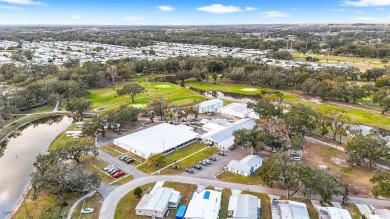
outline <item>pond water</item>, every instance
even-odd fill
[[[1,146],[4,153],[0,160],[0,219],[6,218],[8,214],[12,212],[13,209],[20,199],[24,192],[30,181],[30,175],[34,169],[33,164],[37,155],[45,152],[51,142],[72,123],[72,119],[65,116],[55,116],[35,121],[19,129],[11,135],[7,141],[3,142]]]
[[[253,102],[260,98],[261,97],[260,93],[259,95],[249,95],[233,93],[217,91],[203,91],[195,88],[189,87],[187,85],[187,88],[196,92],[207,97],[212,98],[216,98],[220,99],[246,103],[249,102]]]

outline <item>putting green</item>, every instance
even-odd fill
[[[244,88],[240,90],[247,92],[252,92],[260,90],[256,88]]]
[[[166,85],[162,84],[160,85],[154,85],[155,88],[170,88],[173,86],[169,85]]]

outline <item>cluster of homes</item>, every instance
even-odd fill
[[[325,64],[321,64],[305,62],[301,62],[290,60],[278,60],[266,58],[268,51],[264,50],[249,49],[225,47],[220,47],[208,45],[202,45],[175,43],[158,42],[151,46],[144,47],[130,48],[123,46],[104,44],[94,42],[74,41],[43,41],[35,42],[23,41],[22,49],[33,51],[33,60],[26,60],[27,63],[40,64],[53,64],[59,66],[70,59],[79,59],[81,64],[88,61],[105,63],[108,60],[113,60],[125,58],[132,58],[152,60],[166,59],[171,57],[184,56],[210,56],[231,57],[252,60],[258,60],[260,63],[275,66],[279,66],[289,68],[304,66],[309,66],[314,69],[330,66],[345,68],[345,65]],[[19,43],[5,40],[0,42],[0,47],[5,49],[0,51],[0,64],[9,63],[15,63],[19,65],[25,64],[11,59],[12,52],[7,51],[7,48],[15,47]]]

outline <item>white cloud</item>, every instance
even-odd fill
[[[226,6],[221,4],[213,4],[211,5],[197,8],[198,12],[199,11],[216,14],[222,14],[229,13],[240,12],[242,11],[239,7],[231,5]]]
[[[131,21],[142,21],[146,19],[144,17],[134,16],[126,16],[128,17],[123,17],[124,20]]]
[[[345,12],[347,10],[345,9],[332,9],[331,11],[341,12]]]
[[[0,2],[2,2],[14,4],[29,5],[45,5],[45,3],[35,1],[31,0],[0,0]]]
[[[176,10],[175,9],[175,8],[171,6],[158,6],[158,9],[162,11],[168,12]]]
[[[382,20],[380,18],[370,17],[356,17],[355,19],[362,21],[377,21]]]
[[[253,7],[245,7],[245,9],[244,7],[245,11],[252,11],[259,10],[257,8]]]
[[[346,1],[342,1],[342,5],[347,6],[361,7],[378,6],[389,6],[390,4],[390,0],[344,0]]]
[[[268,12],[261,13],[262,17],[268,18],[283,17],[289,17],[289,15],[283,12],[279,11],[266,11]]]
[[[81,16],[77,15],[72,15],[69,17],[75,20],[77,20],[81,19]]]
[[[390,16],[388,16],[387,19],[390,19]]]
[[[13,6],[4,5],[0,5],[0,9],[13,10],[24,10],[24,9],[19,7]]]

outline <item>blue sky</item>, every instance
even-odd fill
[[[238,1],[228,0],[159,0],[60,0],[0,0],[0,24],[74,24],[79,25],[83,24],[104,25],[181,25],[250,24],[287,23],[353,23],[357,22],[374,23],[390,23],[390,0],[242,0]]]

